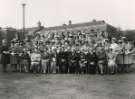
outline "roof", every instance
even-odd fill
[[[95,21],[82,23],[79,23],[68,25],[65,24],[60,26],[48,27],[44,28],[44,31],[51,30],[57,30],[65,28],[63,27],[68,28],[72,28],[79,27],[88,26],[97,25],[106,24],[104,20],[100,21]]]
[[[60,30],[66,28],[71,28],[82,27],[89,26],[102,25],[106,24],[104,20],[101,20],[99,21],[94,20],[90,22],[86,22],[73,24],[68,25],[64,24],[59,26],[49,27],[44,27],[43,29],[39,30],[41,32],[53,30]],[[38,27],[33,27],[31,28],[26,28],[26,32],[27,31],[29,35],[31,35],[36,32],[38,32],[36,31],[40,28]]]
[[[29,28],[26,28],[25,31],[28,32],[32,32],[37,30],[39,28],[37,27],[33,27]],[[22,29],[18,29],[19,32],[22,32]]]

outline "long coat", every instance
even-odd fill
[[[10,54],[6,53],[8,54],[5,54],[4,51],[9,51],[9,47],[7,46],[2,46],[1,49],[0,53],[1,51],[1,64],[9,64],[10,62]]]

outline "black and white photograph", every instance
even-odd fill
[[[0,0],[0,99],[135,99],[135,0]]]

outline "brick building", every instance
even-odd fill
[[[110,39],[112,37],[120,37],[121,33],[118,30],[118,29],[107,23],[103,20],[99,21],[93,20],[94,21],[81,23],[72,24],[72,20],[71,22],[70,20],[68,24],[64,24],[60,26],[48,27],[47,27],[40,29],[40,28],[39,24],[38,27],[32,28],[27,29],[27,31],[28,35],[32,35],[36,34],[45,35],[49,33],[52,33],[57,32],[61,33],[66,31],[67,32],[76,32],[78,31],[86,33],[90,33],[91,35],[93,34],[100,35],[102,34],[105,38],[109,38]]]

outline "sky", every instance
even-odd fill
[[[22,28],[22,3],[26,3],[26,27],[33,27],[37,26],[37,22],[40,21],[44,27],[55,26],[57,25],[68,24],[69,19],[70,20],[72,20],[72,23],[89,22],[93,20],[93,19],[100,20],[106,20],[104,21],[116,27],[120,27],[124,30],[129,29],[135,29],[135,8],[134,3],[135,5],[135,0],[0,0],[0,27],[5,27]]]

